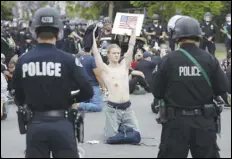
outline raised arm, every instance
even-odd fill
[[[124,56],[124,59],[126,63],[127,68],[128,67],[130,67],[130,65],[133,59],[133,53],[136,40],[136,28],[132,28],[132,31],[129,43],[128,49]]]
[[[102,71],[106,71],[105,72],[107,71],[107,67],[105,63],[104,63],[100,54],[98,51],[98,50],[96,42],[95,34],[97,27],[98,26],[96,26],[93,32],[93,44],[92,49],[95,61],[97,68],[98,68]]]

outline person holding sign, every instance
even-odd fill
[[[231,15],[229,12],[225,18],[226,21],[222,26],[221,32],[224,34],[225,34],[225,43],[227,54],[228,55],[230,49],[231,51]]]
[[[129,88],[129,79],[128,74],[130,65],[132,61],[133,52],[136,39],[136,29],[133,25],[129,25],[131,31],[131,35],[129,43],[129,47],[122,60],[119,63],[121,53],[121,49],[118,45],[114,44],[109,45],[107,52],[108,59],[109,61],[109,65],[106,65],[103,61],[101,56],[98,51],[95,36],[95,32],[97,28],[96,26],[93,33],[93,44],[92,49],[95,60],[97,66],[101,71],[100,75],[104,82],[107,88],[109,93],[107,106],[105,112],[106,113],[105,130],[106,144],[114,144],[131,143],[135,144],[139,143],[141,139],[136,118],[133,110],[131,106]]]

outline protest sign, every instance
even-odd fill
[[[143,23],[144,17],[144,15],[142,14],[136,14],[124,13],[120,13],[118,12],[115,19],[112,31],[113,34],[126,35],[124,34],[131,35],[131,30],[129,26],[132,25],[136,26],[136,36],[140,36],[141,31]]]

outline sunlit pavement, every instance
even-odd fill
[[[140,129],[142,136],[142,143],[145,143],[140,146],[132,145],[107,145],[103,143],[103,132],[105,119],[104,112],[96,113],[87,113],[85,119],[85,142],[93,140],[97,140],[101,142],[98,144],[90,144],[86,143],[78,145],[85,150],[85,157],[98,158],[114,157],[123,158],[143,158],[141,157],[150,158],[157,157],[158,150],[158,146],[160,141],[161,125],[158,125],[155,120],[157,116],[151,112],[150,105],[150,101],[152,101],[152,94],[147,94],[145,95],[132,95],[131,99],[133,107],[137,117]],[[1,122],[1,151],[2,157],[9,158],[24,158],[25,142],[25,135],[20,135],[19,133],[16,114],[16,107],[13,105],[11,105],[9,111],[9,115],[6,120]],[[218,138],[218,143],[221,149],[220,153],[222,158],[231,158],[231,109],[225,109],[222,114],[222,131],[221,138]],[[188,155],[191,157],[191,154]]]

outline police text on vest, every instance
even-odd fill
[[[179,76],[201,76],[200,71],[196,66],[190,66],[192,67],[188,66],[180,66],[179,69]]]
[[[26,77],[26,73],[28,76],[50,76],[61,77],[61,63],[47,62],[42,62],[42,65],[41,62],[28,62],[30,63],[26,63],[22,65],[23,77],[24,78]]]

